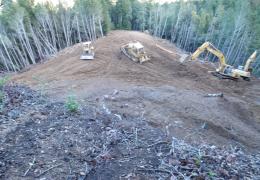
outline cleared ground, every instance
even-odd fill
[[[254,78],[249,82],[244,81],[220,80],[207,72],[214,69],[214,65],[197,61],[180,63],[180,59],[184,54],[177,48],[165,41],[156,39],[149,35],[140,32],[118,31],[113,31],[108,36],[98,40],[95,42],[96,52],[96,57],[94,61],[85,61],[79,60],[81,53],[81,47],[79,44],[62,51],[50,60],[42,64],[31,67],[28,71],[15,75],[12,80],[16,83],[20,83],[28,85],[34,89],[38,89],[56,99],[64,99],[71,94],[76,94],[79,100],[84,104],[95,107],[99,98],[105,95],[109,95],[107,102],[110,110],[115,113],[123,117],[131,116],[140,116],[146,119],[149,123],[155,127],[162,128],[170,136],[174,136],[195,143],[203,143],[203,142],[226,146],[235,145],[254,151],[260,150],[260,81]],[[141,65],[133,62],[120,53],[120,46],[132,40],[139,40],[145,47],[152,60]],[[209,98],[203,97],[209,93],[220,93],[225,93],[223,98]],[[157,44],[174,52],[174,54],[170,54],[156,47]]]

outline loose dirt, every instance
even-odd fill
[[[27,87],[19,86],[4,86],[3,91],[5,96],[0,113],[0,179],[10,179],[14,180],[27,179],[37,179],[41,180],[46,179],[90,180],[109,179],[135,180],[142,179],[146,180],[165,179],[260,179],[260,155],[247,154],[237,147],[223,148],[206,144],[195,146],[190,145],[179,139],[172,137],[168,137],[166,133],[160,129],[152,126],[143,117],[126,115],[121,116],[107,106],[108,100],[117,98],[118,93],[114,93],[96,100],[97,107],[89,106],[83,106],[75,112],[71,112],[66,108],[66,104],[61,102],[51,102],[49,98],[38,93]]]
[[[24,84],[48,94],[55,99],[64,100],[70,94],[75,94],[83,105],[96,107],[96,99],[105,95],[116,93],[116,98],[108,99],[107,106],[114,112],[123,117],[139,116],[144,118],[151,125],[164,131],[169,137],[173,136],[191,143],[199,144],[204,143],[214,144],[220,146],[238,146],[251,151],[260,151],[260,81],[254,78],[249,82],[241,80],[236,81],[219,79],[211,75],[208,71],[213,71],[216,65],[206,62],[195,61],[193,62],[180,62],[185,53],[173,45],[163,40],[156,39],[149,35],[140,32],[126,31],[113,31],[105,37],[100,39],[95,42],[96,54],[95,60],[91,61],[83,61],[79,59],[82,50],[80,44],[67,48],[56,55],[50,60],[31,67],[28,71],[16,75],[11,79],[15,83]],[[144,45],[147,52],[151,57],[151,61],[145,63],[141,65],[133,62],[120,53],[120,46],[133,40],[138,40]],[[209,93],[224,93],[224,98],[217,97],[209,98],[203,96]],[[156,44],[171,51],[172,53],[167,52],[156,46]]]

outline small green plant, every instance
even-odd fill
[[[200,166],[201,162],[201,158],[199,157],[195,159],[195,164],[198,166]]]
[[[0,89],[0,105],[3,103],[4,99],[4,94]]]
[[[0,112],[2,110],[3,106],[4,99],[4,95],[3,88],[7,81],[8,81],[8,77],[2,77],[4,78],[0,78]]]
[[[47,81],[40,78],[36,76],[33,76],[32,79],[36,81],[38,84],[40,92],[41,97],[43,97],[43,96],[49,85]]]
[[[4,78],[0,78],[0,89],[1,91],[4,85],[5,85],[9,78],[7,77],[2,77]]]
[[[67,99],[66,104],[66,109],[67,107],[68,111],[73,112],[77,112],[79,109],[79,104],[76,99],[75,96],[69,96]]]
[[[217,175],[213,172],[212,171],[208,172],[209,179],[210,177],[211,179],[215,176]]]

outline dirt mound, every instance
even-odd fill
[[[17,82],[25,83],[31,85],[38,85],[39,81],[48,83],[51,88],[66,88],[70,84],[69,86],[76,90],[86,86],[85,81],[92,79],[118,80],[129,83],[144,85],[148,84],[155,85],[163,85],[168,84],[178,85],[178,87],[205,90],[211,89],[216,91],[220,89],[230,92],[237,91],[243,93],[248,86],[252,86],[255,82],[249,83],[244,81],[236,82],[228,80],[224,81],[216,78],[207,72],[215,68],[206,63],[202,64],[199,62],[190,62],[180,63],[179,59],[183,56],[183,52],[167,41],[156,39],[149,35],[144,33],[129,31],[113,31],[106,37],[100,39],[95,42],[96,52],[96,56],[94,61],[84,61],[80,60],[80,54],[83,52],[80,44],[64,49],[49,61],[35,66],[25,73],[19,74],[12,79]],[[138,40],[144,45],[147,52],[151,57],[152,60],[142,65],[131,61],[120,52],[120,46],[134,40]],[[173,53],[171,54],[157,47],[157,45],[171,50]]]
[[[13,77],[14,82],[23,83],[31,86],[32,88],[41,90],[43,93],[47,92],[55,98],[66,98],[68,94],[73,93],[77,95],[84,103],[93,101],[100,96],[111,93],[116,89],[120,94],[117,100],[109,102],[110,107],[119,114],[125,114],[130,116],[136,114],[145,117],[147,121],[155,126],[163,128],[170,135],[187,140],[201,143],[205,141],[222,145],[237,145],[254,150],[260,148],[260,85],[259,80],[253,78],[251,82],[226,80],[220,80],[207,72],[214,69],[214,65],[197,61],[180,63],[183,55],[182,51],[166,41],[157,39],[145,33],[129,31],[113,31],[106,37],[100,39],[95,42],[96,52],[95,60],[91,61],[83,61],[79,59],[82,52],[79,44],[63,50],[50,60],[41,64],[36,65],[26,72],[18,74]],[[141,65],[130,60],[120,53],[120,46],[134,40],[138,40],[144,45],[147,52],[151,57],[152,60]],[[224,92],[224,98],[206,98],[204,94]],[[173,52],[169,53],[156,46],[156,44]]]

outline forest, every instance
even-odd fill
[[[152,1],[124,0],[113,1],[107,0],[75,0],[74,6],[70,7],[65,7],[62,3],[55,7],[51,3],[37,4],[32,0],[18,0],[15,2],[11,0],[2,0],[0,16],[0,71],[19,71],[32,64],[48,59],[60,50],[77,43],[88,40],[94,40],[105,35],[112,30],[119,29],[139,31],[148,31],[151,35],[168,40],[173,43],[178,47],[188,52],[192,52],[205,41],[210,41],[225,54],[229,64],[236,66],[243,65],[252,52],[260,49],[260,0],[201,0],[191,1],[177,0],[174,2],[161,4]],[[260,77],[260,56],[258,56],[256,63],[253,64],[253,73]],[[216,57],[206,55],[208,60],[217,61]]]

